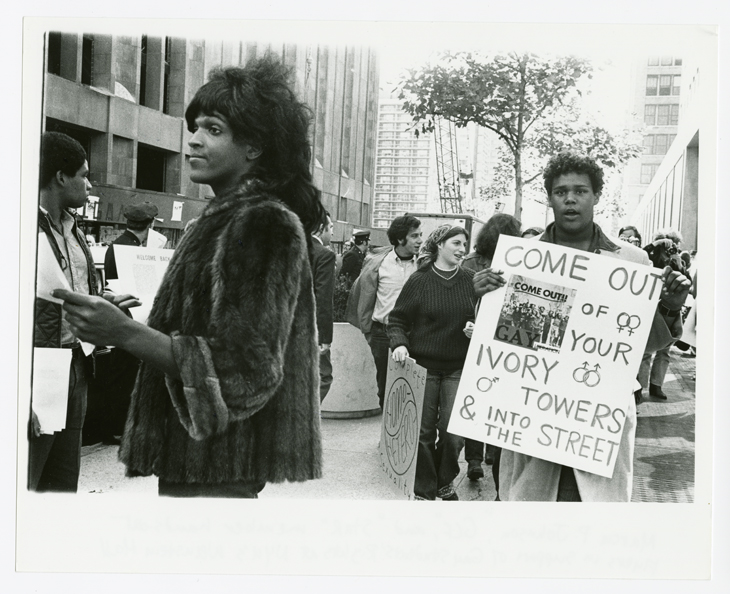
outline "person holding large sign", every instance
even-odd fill
[[[622,406],[609,412],[591,400],[571,400],[570,394],[554,394],[529,387],[514,395],[514,402],[524,404],[526,399],[546,408],[548,399],[559,414],[573,417],[585,427],[598,430],[599,426],[618,433],[612,438],[600,440],[585,433],[583,438],[557,432],[558,426],[542,426],[543,432],[537,442],[546,448],[562,447],[560,455],[571,455],[587,464],[613,464],[613,472],[608,477],[515,451],[504,444],[501,457],[499,496],[502,501],[629,501],[631,496],[636,412],[634,399],[630,396],[634,375],[628,378],[626,399],[620,399]],[[618,326],[624,330],[622,342],[614,341],[611,353],[606,352],[608,341],[602,345],[597,341],[578,334],[564,335],[568,319],[577,313],[572,309],[575,291],[544,283],[527,282],[513,276],[508,290],[516,303],[505,304],[500,314],[505,321],[498,339],[522,348],[521,378],[528,384],[533,376],[546,384],[558,364],[551,353],[565,341],[569,352],[581,347],[586,353],[598,351],[604,358],[604,365],[621,363],[631,346],[629,334],[644,321],[625,314]],[[650,262],[645,252],[627,243],[607,237],[592,218],[603,186],[603,171],[592,158],[567,152],[551,158],[543,174],[549,203],[554,212],[555,221],[547,227],[540,241],[577,250],[646,265]],[[661,296],[648,333],[645,351],[652,352],[665,347],[682,335],[680,312],[691,284],[685,276],[667,267],[648,282],[648,276],[643,274],[645,288],[656,287]],[[542,335],[522,321],[519,329],[505,322],[513,316],[509,308],[522,307],[524,313],[532,314],[538,298],[556,302],[547,342],[542,343]],[[566,258],[552,261],[538,249],[529,265],[533,269],[538,265],[537,258],[542,260],[542,271],[564,272],[574,280],[588,277],[588,257],[576,254],[571,257],[571,266],[565,266]],[[480,297],[505,285],[502,270],[488,269],[474,275],[475,292]],[[589,369],[586,365],[573,373],[575,381],[584,382],[579,389],[593,389],[600,380],[599,366]],[[487,362],[504,365],[508,376],[510,361],[497,362],[497,352],[484,355]],[[636,296],[643,289],[638,280],[630,289]],[[591,315],[598,316],[609,307],[600,306]],[[584,306],[581,315],[588,315],[591,309]],[[510,440],[520,432],[518,426]],[[518,245],[515,254],[524,252]]]
[[[322,468],[315,309],[308,245],[324,214],[310,171],[311,151],[308,136],[310,112],[291,90],[289,69],[271,57],[249,61],[246,66],[212,70],[207,83],[197,91],[185,114],[189,132],[191,181],[209,185],[215,194],[194,226],[184,236],[169,264],[146,325],[128,318],[104,300],[58,291],[77,335],[95,343],[122,347],[143,361],[135,388],[119,453],[129,475],[159,476],[159,495],[179,497],[224,497],[255,498],[267,482],[302,481],[321,477]]]
[[[409,356],[427,370],[417,456],[414,492],[417,499],[435,500],[437,496],[444,500],[459,500],[452,482],[459,473],[458,457],[464,444],[464,438],[446,431],[469,344],[465,329],[474,316],[476,298],[472,284],[473,272],[459,266],[466,252],[468,235],[463,227],[443,225],[432,232],[423,244],[419,267],[407,280],[390,315],[387,328],[394,361],[403,362]]]

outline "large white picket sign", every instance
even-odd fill
[[[389,355],[388,371],[379,451],[381,466],[388,482],[398,494],[408,499],[413,499],[419,435],[427,371],[411,358],[407,358],[404,364],[395,363]]]
[[[154,298],[161,283],[170,260],[174,254],[174,250],[133,246],[115,245],[114,250],[118,276],[118,283],[109,282],[111,289],[120,294],[127,293],[134,295],[140,299],[142,306],[130,309],[133,318],[145,323],[152,307]]]
[[[503,271],[507,285],[483,296],[449,426],[449,432],[607,477],[612,476],[621,436],[636,377],[662,287],[661,270],[613,258],[538,241],[501,236],[491,267]]]

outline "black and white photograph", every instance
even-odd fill
[[[509,279],[494,338],[496,340],[534,350],[548,350],[559,353],[565,334],[565,330],[569,321],[576,290],[513,274]]]
[[[226,574],[230,575],[710,580],[712,574],[714,454],[717,325],[715,236],[718,160],[719,27],[712,25],[445,22],[108,19],[35,17],[23,22],[22,121],[19,251],[15,569],[21,573]],[[486,304],[500,309],[490,339],[528,359],[561,354],[581,330],[575,289],[492,266],[500,235],[581,253],[641,265],[645,286],[627,272],[625,286],[637,295],[650,284],[657,311],[644,319],[626,314],[619,330],[648,332],[649,338],[625,372],[626,396],[610,395],[618,428],[611,477],[451,433],[448,419],[475,420],[467,396],[454,399]],[[409,485],[394,489],[379,452],[390,373],[408,360],[425,386],[417,404],[419,432],[409,436]],[[571,428],[590,430],[579,400]],[[545,394],[557,402],[580,398],[576,393]],[[506,286],[501,303],[483,297]]]

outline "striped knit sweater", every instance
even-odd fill
[[[403,345],[407,347],[410,355],[420,365],[428,369],[438,371],[455,371],[462,368],[467,354],[469,342],[463,331],[467,321],[474,320],[476,298],[472,284],[473,271],[461,268],[454,277],[448,280],[443,279],[433,270],[432,265],[413,273],[406,282],[388,319],[388,332],[391,350]]]

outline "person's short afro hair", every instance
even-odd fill
[[[42,134],[41,141],[40,176],[40,188],[46,188],[59,170],[73,178],[87,159],[86,151],[77,140],[63,133],[49,131]]]
[[[564,151],[552,157],[549,161],[543,173],[544,186],[549,197],[552,193],[552,189],[554,180],[561,175],[572,173],[585,174],[589,176],[594,194],[599,194],[602,190],[604,182],[602,168],[590,157],[568,151]]]

